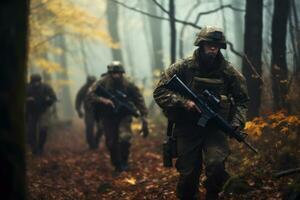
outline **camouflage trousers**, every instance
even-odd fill
[[[132,136],[132,132],[131,127],[132,118],[131,116],[127,116],[125,117],[113,117],[115,118],[109,117],[103,118],[102,120],[104,132],[105,132],[106,144],[109,150],[112,164],[117,170],[122,168],[122,166],[127,165],[129,156],[131,143],[130,142]]]
[[[51,113],[50,109],[47,109],[44,113],[40,114],[34,113],[27,113],[26,116],[26,128],[28,144],[29,144],[33,154],[39,154],[43,153],[45,142],[46,144],[47,134],[48,134],[49,122],[51,117]]]
[[[92,149],[97,149],[99,145],[101,138],[103,134],[103,129],[101,119],[96,120],[94,113],[91,111],[86,110],[85,113],[84,118],[85,126],[86,140],[91,150]],[[95,129],[96,127],[96,131],[95,133]]]
[[[187,126],[176,126],[174,132],[177,137],[177,146],[178,158],[176,162],[176,167],[179,174],[179,180],[177,186],[177,197],[182,200],[187,199],[189,200],[194,199],[199,199],[199,180],[201,173],[203,163],[205,167],[206,179],[204,185],[207,191],[207,195],[206,199],[216,199],[218,193],[220,192],[223,185],[229,177],[228,173],[225,170],[225,161],[229,154],[229,149],[226,136],[221,132],[212,128],[203,128]],[[209,198],[210,195],[213,198]]]

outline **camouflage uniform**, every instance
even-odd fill
[[[57,99],[55,94],[52,88],[48,85],[44,83],[41,83],[41,76],[37,74],[32,74],[30,83],[27,85],[26,104],[26,120],[28,139],[29,144],[32,150],[33,154],[42,154],[44,145],[46,142],[49,120],[50,118],[50,108],[54,103]]]
[[[89,99],[90,103],[94,105],[94,109],[96,110],[96,113],[100,114],[103,124],[104,131],[106,139],[106,144],[110,152],[111,160],[112,163],[116,169],[116,171],[120,171],[125,170],[128,166],[128,160],[130,145],[131,147],[130,141],[132,134],[131,128],[132,116],[125,113],[114,113],[111,106],[103,105],[100,101],[99,103],[99,98],[104,97],[103,94],[97,92],[97,88],[100,86],[104,88],[109,92],[113,93],[117,90],[123,92],[121,93],[126,94],[128,102],[131,104],[139,111],[142,118],[145,118],[147,114],[147,109],[143,97],[140,92],[137,86],[123,77],[120,82],[116,82],[112,77],[111,73],[123,73],[125,72],[123,67],[120,63],[115,61],[110,65],[108,67],[108,74],[101,79],[96,82],[91,88],[89,92]]]
[[[94,76],[88,76],[87,79],[86,83],[81,87],[76,96],[75,104],[76,110],[80,118],[83,116],[81,109],[83,103],[84,113],[84,119],[86,131],[86,140],[91,150],[92,149],[97,149],[103,132],[102,128],[102,124],[100,120],[101,119],[96,119],[94,113],[93,109],[89,105],[86,98],[88,90],[92,84],[97,80]],[[97,130],[95,136],[94,133],[94,129],[95,125],[97,126]]]
[[[177,62],[173,64],[163,73],[159,82],[154,91],[154,99],[167,115],[169,119],[175,122],[174,133],[177,138],[177,146],[178,158],[176,163],[176,167],[180,175],[177,187],[177,196],[181,199],[199,199],[199,179],[202,167],[202,162],[204,162],[205,170],[207,179],[204,184],[207,191],[206,199],[216,199],[218,192],[220,192],[222,186],[229,176],[225,169],[224,163],[229,153],[229,148],[226,136],[220,131],[212,125],[202,128],[196,125],[199,113],[187,110],[184,105],[187,101],[186,98],[165,88],[165,85],[171,77],[175,74],[199,96],[207,88],[221,99],[220,108],[216,111],[236,126],[243,127],[246,120],[246,116],[248,97],[245,79],[230,63],[225,60],[220,52],[217,55],[214,62],[210,68],[206,67],[200,55],[202,41],[209,41],[213,37],[209,34],[216,31],[218,39],[219,30],[206,28],[199,33],[205,36],[209,35],[208,38],[201,37],[196,40],[195,45],[200,47],[194,52],[193,56]],[[226,44],[221,42],[220,48],[226,48]],[[216,39],[216,42],[220,40]]]

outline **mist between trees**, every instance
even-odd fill
[[[251,100],[249,116],[251,118],[258,116],[260,112],[285,109],[292,113],[297,109],[290,105],[298,98],[289,94],[298,81],[299,63],[299,24],[296,10],[299,6],[296,1],[284,1],[259,0],[251,1],[223,0],[207,1],[203,0],[187,1],[171,1],[163,0],[137,1],[133,0],[129,1],[113,0],[102,1],[58,0],[41,1],[33,0],[30,7],[30,26],[28,73],[37,72],[42,73],[45,80],[55,87],[61,102],[56,106],[61,107],[59,114],[62,118],[72,118],[73,114],[72,108],[74,96],[77,90],[89,74],[99,76],[106,71],[107,64],[113,60],[119,60],[123,62],[128,76],[142,87],[149,106],[153,108],[153,101],[151,95],[152,88],[161,72],[176,60],[191,55],[194,49],[193,43],[196,33],[205,25],[217,26],[223,29],[228,40],[229,48],[222,53],[231,62],[246,76]]]

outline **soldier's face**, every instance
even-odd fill
[[[220,48],[217,44],[213,43],[204,43],[203,45],[204,53],[209,56],[209,57],[214,58],[216,57],[220,49]]]
[[[123,77],[123,73],[117,72],[116,72],[112,73],[112,75],[113,79],[118,80],[122,79]]]
[[[41,81],[32,81],[33,86],[36,87],[40,86],[41,85]]]

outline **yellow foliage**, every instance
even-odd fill
[[[131,128],[134,133],[136,133],[140,131],[142,127],[142,124],[138,121],[133,121],[133,123],[131,123]]]
[[[69,86],[74,84],[75,83],[71,80],[56,80],[56,81],[52,83],[53,88],[56,90],[57,90],[63,87],[64,86]]]
[[[257,117],[259,118],[256,118],[251,121],[246,122],[245,129],[246,131],[249,135],[254,136],[256,137],[261,135],[262,133],[262,129],[268,125],[261,117]]]
[[[129,183],[131,185],[135,185],[136,183],[136,179],[132,177],[130,178],[125,178],[124,181],[125,182]]]
[[[300,118],[294,115],[287,116],[284,112],[278,112],[273,114],[272,114],[265,118],[259,117],[247,122],[245,128],[246,132],[251,136],[257,137],[261,135],[264,128],[276,129],[281,133],[285,134],[289,134],[290,130],[290,128],[300,126]]]
[[[47,60],[42,58],[37,58],[39,59],[34,60],[35,66],[39,67],[40,68],[48,73],[57,72],[62,72],[63,70],[59,64],[52,61]]]
[[[64,35],[71,37],[84,37],[102,42],[106,45],[113,48],[120,48],[120,44],[113,42],[105,27],[105,20],[97,18],[97,17],[87,10],[68,0],[32,0],[31,3],[29,23],[30,24],[29,45],[29,63],[37,63],[37,67],[48,72],[56,72],[60,67],[50,62],[45,62],[45,55],[49,54],[61,54],[63,51],[55,46],[52,41],[59,36]]]

